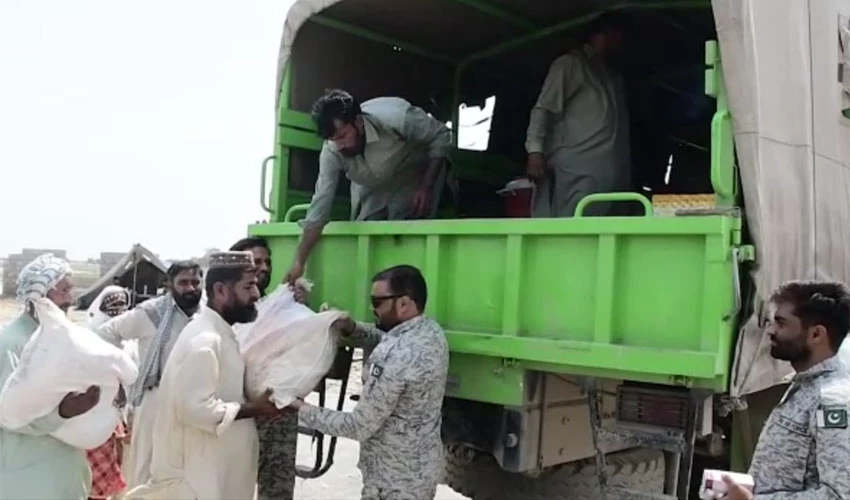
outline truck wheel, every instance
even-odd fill
[[[553,467],[535,478],[520,474],[503,471],[492,456],[487,454],[478,454],[469,462],[447,450],[445,483],[457,492],[474,500],[500,500],[504,499],[529,500],[555,499],[564,500],[594,500],[598,498],[598,485],[594,459],[587,459]],[[664,457],[662,451],[639,448],[607,455],[609,484],[648,493],[662,493],[665,479]]]

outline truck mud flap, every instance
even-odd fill
[[[296,476],[305,479],[313,479],[324,475],[332,466],[338,437],[329,436],[327,450],[325,454],[325,435],[315,430],[299,425],[298,430],[300,434],[310,436],[313,442],[315,450],[315,458],[311,467],[296,464]],[[328,388],[327,380],[340,380],[340,387],[336,403],[335,410],[342,411],[345,402],[345,398],[354,349],[350,347],[340,347],[337,352],[334,363],[331,369],[315,390],[318,394],[318,406],[327,408],[326,403]]]

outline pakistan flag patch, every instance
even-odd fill
[[[846,408],[842,407],[824,407],[817,411],[817,425],[822,428],[845,429],[848,427],[848,412]]]

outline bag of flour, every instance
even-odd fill
[[[105,341],[96,334],[71,322],[62,310],[45,298],[34,303],[36,316],[40,324],[22,351],[18,365],[0,390],[0,425],[9,429],[21,428],[35,420],[53,412],[68,393],[83,393],[92,385],[100,386],[100,396],[98,404],[86,413],[66,420],[62,426],[51,435],[76,448],[93,449],[104,443],[112,434],[121,416],[121,410],[113,404],[121,384],[126,387],[134,382],[138,374],[137,367],[126,353]]]
[[[273,389],[272,399],[278,408],[286,407],[297,397],[303,398],[311,392],[331,368],[336,354],[338,335],[331,326],[335,321],[345,316],[345,312],[337,311],[314,312],[308,307],[296,302],[292,292],[287,285],[281,285],[260,303],[256,322],[238,326],[237,331],[241,351],[246,365],[245,380],[246,393],[251,398],[259,396],[267,389]]]

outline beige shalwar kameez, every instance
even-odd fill
[[[159,403],[156,410],[153,438],[152,478],[149,482],[129,492],[127,497],[168,500],[240,500],[254,498],[257,476],[258,442],[255,424],[252,419],[235,420],[244,399],[244,365],[234,331],[214,310],[205,306],[180,335],[167,361],[159,389]]]

